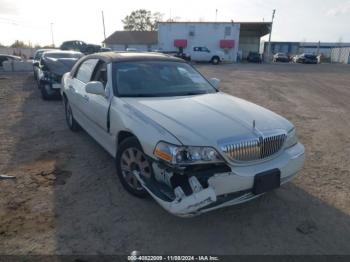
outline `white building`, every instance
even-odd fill
[[[214,51],[220,50],[224,52],[225,56],[225,60],[235,62],[237,61],[237,57],[244,59],[248,56],[249,52],[259,52],[260,46],[260,38],[268,33],[271,23],[266,23],[244,22],[240,23],[232,22],[160,22],[158,30],[158,46],[160,50],[169,51],[173,51],[181,49],[185,52],[196,46],[206,46],[209,50]]]
[[[236,62],[237,58],[245,60],[250,52],[259,52],[260,46],[260,38],[269,33],[271,22],[160,22],[158,26],[158,31],[116,31],[104,41],[105,45],[113,50],[122,51],[128,48],[133,48],[142,51],[160,50],[165,51],[181,51],[190,53],[190,49],[196,46],[205,46],[211,51],[223,51],[226,61]]]
[[[185,52],[189,53],[189,49],[200,46],[205,46],[211,51],[219,50],[224,51],[226,61],[236,61],[237,57],[240,29],[240,25],[231,22],[223,23],[197,22],[160,22],[158,28],[158,48],[161,50],[169,51],[181,49]]]

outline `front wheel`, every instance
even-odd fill
[[[216,56],[214,56],[211,61],[212,63],[212,64],[216,65],[219,64],[220,60],[220,58]]]
[[[116,157],[116,166],[118,175],[122,185],[128,192],[140,198],[145,198],[148,194],[137,179],[135,175],[136,173],[143,177],[150,178],[152,172],[151,165],[149,161],[143,151],[141,146],[136,137],[131,137],[126,139],[119,145]]]

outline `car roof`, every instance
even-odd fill
[[[116,52],[111,52],[95,53],[84,57],[84,60],[89,59],[100,59],[108,63],[109,62],[130,61],[150,61],[152,60],[163,61],[184,62],[184,60],[166,54],[154,52],[129,52],[120,51]]]
[[[62,41],[62,45],[64,43],[77,42],[84,42],[85,44],[85,41],[81,40],[68,40],[63,42]]]
[[[49,50],[51,51],[46,51],[45,50],[44,55],[49,54],[82,54],[81,52],[69,50]]]
[[[10,58],[23,59],[21,57],[7,54],[0,54],[0,56],[10,57]]]
[[[38,49],[35,51],[36,53],[39,52],[51,51],[55,51],[57,49],[50,48],[52,49],[48,48],[41,48],[43,49]]]

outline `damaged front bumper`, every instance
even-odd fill
[[[274,159],[264,162],[252,165],[240,166],[211,167],[207,169],[205,167],[201,170],[188,170],[179,175],[179,179],[170,182],[166,185],[154,179],[148,179],[141,177],[139,173],[134,173],[141,184],[156,201],[165,209],[176,216],[185,217],[193,216],[220,208],[238,204],[254,199],[263,194],[253,194],[254,181],[255,175],[272,169],[279,170],[280,174],[280,183],[281,185],[289,181],[296,176],[303,166],[305,158],[303,145],[298,144],[288,149]],[[154,172],[163,176],[168,172],[166,167],[154,161],[153,166]]]

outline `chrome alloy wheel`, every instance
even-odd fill
[[[128,185],[134,189],[140,191],[144,190],[134,174],[138,173],[142,176],[149,178],[151,177],[151,168],[149,163],[144,153],[138,149],[133,147],[129,147],[123,152],[121,157],[120,164],[122,170],[122,174],[124,178]]]

